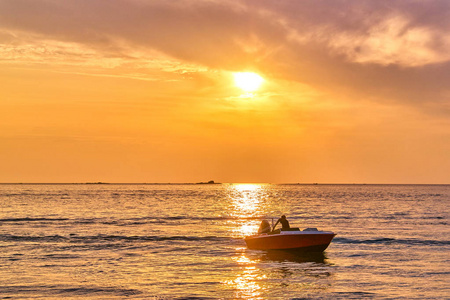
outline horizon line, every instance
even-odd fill
[[[99,181],[97,182],[0,182],[0,185],[226,185],[251,184],[258,185],[256,184],[285,185],[450,185],[450,183],[322,183],[318,182],[304,183],[299,182],[289,183],[281,183],[259,182],[216,182],[212,183],[206,182],[105,182]]]

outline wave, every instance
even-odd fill
[[[57,221],[66,221],[70,219],[66,218],[44,218],[46,217],[39,218],[35,218],[25,217],[23,218],[10,218],[0,219],[0,222],[39,222],[46,221],[44,222],[50,221],[48,222]]]
[[[0,234],[0,241],[6,242],[17,241],[42,242],[58,242],[81,243],[106,242],[118,242],[123,241],[134,242],[154,242],[174,241],[197,242],[206,242],[204,241],[217,242],[231,241],[237,239],[241,240],[241,238],[220,236],[136,236],[114,235],[108,235],[102,234],[90,236],[80,236],[73,234],[66,236],[57,235],[35,236],[3,234]],[[413,239],[378,238],[370,239],[354,239],[342,237],[337,237],[333,239],[333,243],[350,244],[382,244],[389,245],[394,244],[417,245],[445,246],[450,245],[450,241]]]
[[[36,193],[31,191],[31,192],[11,193],[0,193],[0,197],[19,197],[38,198],[36,197],[43,198],[47,198],[52,197],[55,199],[61,199],[61,197],[67,197],[74,196],[74,194],[65,192],[57,193]],[[65,198],[63,199],[67,199],[69,198]],[[90,194],[87,195],[90,196]],[[83,194],[78,194],[81,195]]]
[[[191,221],[218,221],[241,220],[261,220],[264,218],[258,217],[236,217],[228,216],[206,217],[178,216],[160,217],[147,217],[127,219],[118,219],[116,220],[97,218],[71,219],[67,218],[58,218],[36,217],[5,218],[0,219],[0,223],[29,222],[56,222],[67,221],[72,222],[75,224],[92,224],[96,223],[108,225],[117,225],[121,226],[132,225],[151,224],[162,223],[168,223],[176,221],[182,221],[186,220]]]
[[[201,241],[210,241],[217,242],[237,239],[230,237],[206,236],[201,237],[189,236],[132,236],[110,235],[83,236],[71,235],[67,237],[59,235],[41,236],[22,236],[6,234],[0,234],[0,241],[7,242],[15,241],[36,242],[60,242],[81,243],[104,242],[137,241],[141,242],[152,241],[194,241],[192,242]]]
[[[98,235],[96,236],[72,236],[71,239],[75,241],[77,240],[82,241],[220,241],[229,240],[232,239],[228,237],[208,236],[199,237],[191,236],[129,236],[107,235]]]
[[[30,242],[40,242],[44,241],[49,242],[55,242],[59,241],[68,240],[68,238],[63,236],[58,235],[44,236],[22,236],[6,234],[0,234],[0,241],[5,242],[19,241]]]
[[[118,287],[110,287],[94,286],[90,287],[78,286],[52,285],[6,285],[1,288],[0,295],[14,294],[18,295],[29,294],[34,296],[39,295],[43,295],[47,296],[52,295],[56,295],[59,297],[82,297],[114,296],[127,297],[142,294],[141,291],[134,289],[126,289]]]
[[[226,216],[202,217],[186,216],[185,216],[173,216],[169,217],[160,217],[162,218],[154,217],[145,217],[140,219],[159,220],[166,220],[170,221],[175,220],[189,220],[208,221],[233,220],[258,220],[267,219],[267,218],[261,217],[257,217],[249,216],[251,217],[246,217],[238,216],[240,217]]]
[[[417,245],[430,245],[435,246],[450,245],[450,241],[429,240],[415,239],[404,239],[386,238],[364,239],[358,240],[360,239],[355,239],[340,237],[333,238],[333,242],[345,244],[388,244],[386,245],[394,244]]]

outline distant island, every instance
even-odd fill
[[[207,182],[199,182],[195,184],[219,184],[221,183],[217,183],[213,180],[211,180]]]

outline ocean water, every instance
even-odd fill
[[[237,185],[226,184],[206,185],[115,185],[111,184],[49,185],[0,185],[0,299],[201,299],[450,299],[450,237],[449,223],[450,185]],[[285,213],[292,227],[314,227],[335,232],[337,236],[323,254],[297,255],[282,252],[276,253],[247,249],[242,237],[256,231],[262,219],[276,218]]]

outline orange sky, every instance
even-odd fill
[[[221,182],[326,183],[450,183],[450,1],[262,1],[192,0],[169,1],[119,0],[0,0],[0,182],[192,182],[214,180]],[[233,72],[253,71],[266,79],[261,87],[250,95],[234,85]]]

